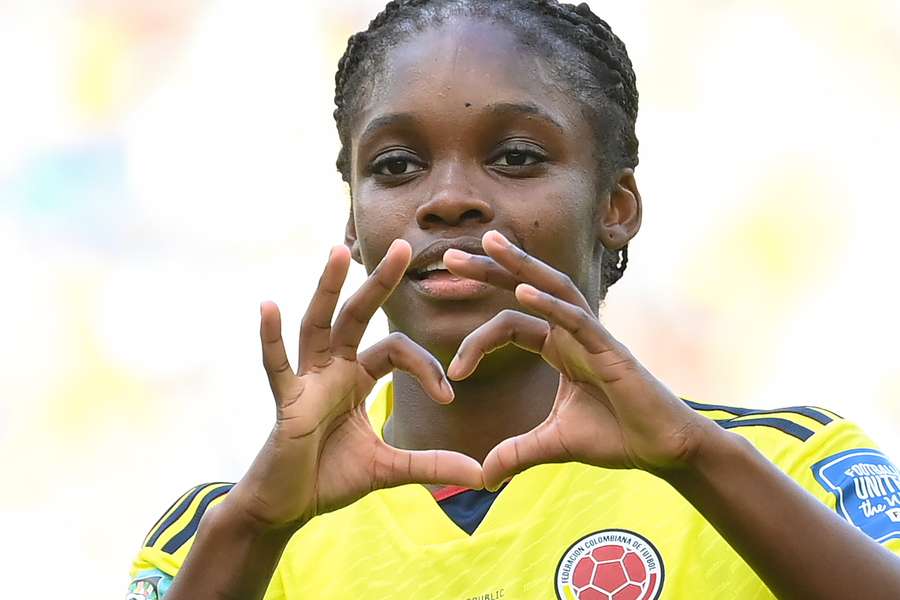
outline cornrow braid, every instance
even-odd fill
[[[573,24],[575,33],[581,38],[579,47],[590,52],[594,57],[606,65],[610,71],[618,80],[610,92],[616,96],[612,99],[617,102],[631,119],[636,120],[638,111],[638,94],[634,70],[623,42],[612,31],[608,23],[593,13],[587,3],[582,3],[577,6],[559,3],[553,0],[538,0],[537,3],[541,10],[553,17]]]
[[[338,170],[341,174],[343,180],[349,184],[349,144],[345,134],[346,112],[345,108],[346,104],[344,91],[347,87],[347,83],[356,73],[360,64],[365,57],[371,43],[379,34],[384,26],[398,19],[403,11],[427,4],[430,0],[390,0],[385,7],[369,24],[368,28],[351,36],[348,40],[347,47],[338,64],[338,69],[335,76],[335,109],[333,115],[337,124],[342,144],[336,164]]]
[[[367,29],[350,37],[335,76],[335,119],[341,143],[336,165],[344,181],[350,184],[350,119],[355,101],[370,92],[387,51],[417,31],[436,25],[455,15],[473,16],[507,24],[519,33],[543,45],[549,63],[564,47],[575,59],[576,68],[562,61],[555,65],[580,100],[593,109],[598,139],[609,140],[599,150],[604,159],[607,177],[617,169],[636,166],[638,162],[638,142],[635,131],[639,100],[634,69],[624,44],[605,21],[596,15],[585,2],[576,6],[552,0],[391,0],[369,24]],[[601,261],[601,297],[605,296],[607,288],[622,277],[629,260],[626,246],[619,250],[603,249]]]

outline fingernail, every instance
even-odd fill
[[[522,283],[516,287],[516,292],[530,296],[534,297],[538,295],[538,290],[534,287],[528,284]]]
[[[455,399],[455,393],[452,387],[446,378],[442,380],[441,385],[449,395],[451,401]]]
[[[451,375],[451,373],[456,374],[456,368],[455,366],[457,362],[458,356],[459,355],[455,355],[448,366],[446,372],[448,379]]]
[[[497,230],[491,230],[487,233],[497,234],[493,237],[495,237],[495,241],[504,247],[508,247],[510,244],[506,237]]]
[[[468,259],[470,255],[467,252],[456,249],[449,249],[445,251],[444,258],[450,257],[454,257],[458,259],[463,260]]]

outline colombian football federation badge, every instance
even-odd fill
[[[656,600],[660,595],[664,581],[664,565],[660,554],[650,541],[639,534],[627,530],[609,529],[593,533],[578,540],[569,547],[563,555],[556,569],[556,592],[558,600]]]

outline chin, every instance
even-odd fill
[[[446,367],[467,335],[505,309],[510,308],[517,309],[517,303],[512,293],[504,291],[487,297],[468,301],[433,301],[414,294],[397,294],[389,299],[384,308],[389,320],[389,330],[404,333],[431,353]]]
[[[490,318],[477,318],[473,315],[456,315],[448,318],[424,319],[403,319],[398,322],[391,322],[390,327],[391,331],[398,331],[405,334],[432,354],[446,368],[466,336]]]

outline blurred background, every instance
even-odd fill
[[[258,303],[271,298],[283,307],[286,337],[291,341],[331,244],[341,242],[349,198],[333,165],[338,145],[331,116],[334,71],[347,39],[381,9],[382,1],[245,2],[221,0],[3,0],[0,4],[0,363],[0,524],[6,541],[0,547],[5,597],[36,597],[65,581],[72,599],[124,597],[130,560],[158,515],[184,490],[201,481],[238,480],[269,430],[273,409],[258,348]],[[823,3],[812,0],[595,0],[592,5],[629,45],[641,92],[639,179],[645,202],[644,228],[632,245],[628,274],[612,289],[603,312],[608,327],[675,391],[698,401],[765,407],[805,404],[826,406],[861,424],[896,459],[900,459],[900,335],[897,230],[900,213],[897,182],[900,130],[900,3],[892,0]],[[381,315],[367,336],[371,343],[387,330]],[[349,290],[362,280],[362,268],[356,268]]]

